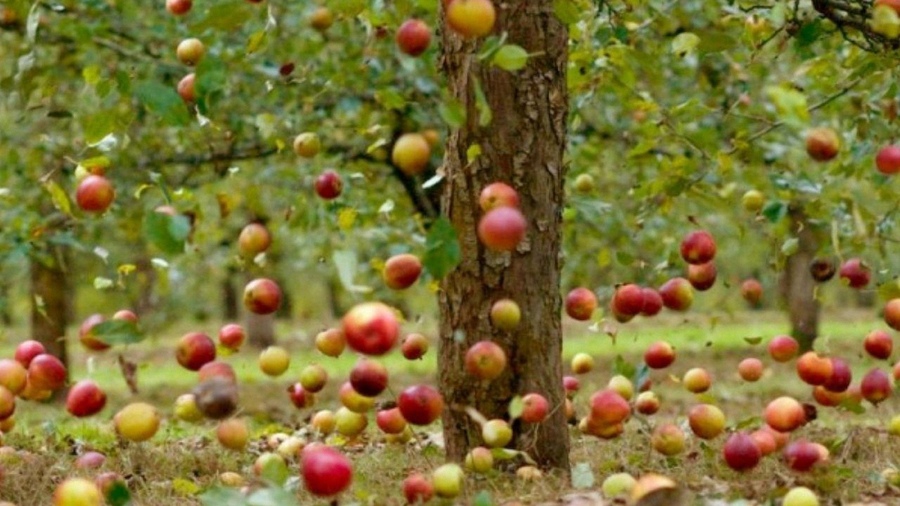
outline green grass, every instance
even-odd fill
[[[741,476],[726,468],[719,457],[723,436],[709,443],[690,440],[688,452],[672,459],[653,453],[648,444],[652,424],[664,421],[683,423],[686,410],[696,402],[715,402],[726,412],[730,425],[756,426],[766,401],[785,392],[808,402],[811,390],[796,379],[792,364],[767,364],[767,374],[759,383],[745,384],[736,377],[736,363],[745,356],[764,356],[767,339],[786,330],[780,313],[745,313],[716,319],[691,315],[589,330],[582,324],[566,328],[565,360],[580,352],[592,354],[598,367],[580,378],[583,389],[575,398],[577,412],[584,413],[589,393],[603,386],[613,374],[613,363],[619,354],[629,363],[638,363],[646,345],[661,338],[675,345],[679,357],[669,370],[651,372],[653,387],[664,403],[660,413],[645,420],[635,416],[622,437],[608,442],[580,435],[573,427],[571,460],[580,465],[579,480],[592,477],[595,485],[586,490],[574,490],[566,479],[550,474],[536,481],[518,482],[509,471],[497,470],[486,476],[468,476],[465,498],[470,501],[482,490],[498,501],[516,499],[524,503],[555,502],[572,493],[592,494],[607,474],[624,471],[637,475],[652,471],[670,475],[696,497],[751,498],[761,502],[781,495],[790,485],[804,484],[837,503],[868,500],[887,492],[888,504],[900,498],[884,481],[881,472],[895,465],[900,443],[883,430],[899,406],[895,399],[860,414],[820,408],[818,420],[800,430],[798,435],[823,443],[832,451],[831,464],[808,475],[791,474],[775,457],[766,458],[760,467]],[[195,384],[196,376],[177,366],[172,345],[189,326],[179,324],[173,331],[120,351],[138,364],[139,395],[130,395],[118,369],[115,351],[90,357],[75,349],[72,359],[72,377],[91,377],[106,389],[110,398],[107,409],[90,420],[75,420],[53,404],[19,402],[16,428],[4,439],[18,454],[0,453],[0,464],[7,474],[0,486],[0,498],[20,505],[47,505],[55,485],[66,476],[97,474],[73,468],[74,458],[85,450],[103,451],[109,458],[103,469],[124,475],[139,505],[198,504],[197,493],[214,485],[223,471],[238,472],[253,485],[252,462],[267,449],[267,436],[278,431],[312,437],[304,427],[312,410],[296,411],[283,391],[307,364],[315,362],[327,368],[331,379],[316,408],[337,408],[336,391],[356,359],[350,352],[335,360],[315,352],[309,336],[296,329],[280,328],[283,344],[291,350],[292,362],[289,371],[277,380],[263,376],[256,364],[256,353],[248,348],[226,358],[240,378],[242,414],[252,421],[253,440],[247,452],[229,452],[216,444],[213,423],[189,424],[171,419],[171,403]],[[355,462],[355,484],[342,503],[399,504],[400,481],[412,470],[428,471],[443,462],[439,448],[385,443],[372,426],[363,439],[347,442],[344,449]],[[847,312],[824,321],[817,349],[843,356],[853,364],[856,377],[875,365],[888,366],[862,356],[861,341],[866,332],[881,325],[871,314]],[[150,443],[132,444],[119,440],[111,427],[112,413],[137,398],[158,405],[165,418],[161,431]],[[414,381],[434,381],[435,349],[423,360],[409,363],[396,353],[385,358],[394,390]],[[714,376],[713,390],[698,397],[683,390],[678,379],[689,367],[706,367]],[[419,439],[439,431],[434,425],[418,432]],[[325,504],[300,493],[300,504]],[[0,346],[0,356],[10,356],[12,344]]]

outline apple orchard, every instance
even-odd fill
[[[725,1],[515,0],[192,0],[48,2],[0,1],[0,505],[559,504],[900,504],[900,416],[892,393],[900,368],[893,355],[894,332],[900,329],[900,261],[896,259],[899,171],[897,49],[900,45],[900,2],[895,0]]]

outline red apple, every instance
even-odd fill
[[[429,346],[427,338],[423,335],[419,333],[411,333],[406,336],[401,344],[401,352],[406,360],[416,360],[422,358],[427,353]]]
[[[667,281],[660,287],[658,291],[664,306],[669,309],[677,311],[685,311],[689,309],[693,301],[693,290],[691,284],[685,279],[681,277],[676,277]]]
[[[385,283],[390,289],[399,290],[405,289],[411,286],[418,280],[422,270],[422,264],[418,257],[412,254],[407,253],[395,255],[389,258],[385,264],[382,276]]]
[[[183,15],[190,11],[192,7],[192,0],[166,0],[166,9],[171,13],[177,16]]]
[[[745,471],[756,467],[761,459],[762,454],[759,448],[751,436],[743,432],[736,432],[731,435],[723,446],[723,456],[728,466],[737,471]]]
[[[818,282],[825,282],[831,279],[837,271],[833,260],[829,258],[816,258],[810,263],[809,270],[812,277]]]
[[[701,291],[707,290],[714,285],[717,277],[717,269],[714,262],[710,261],[702,264],[688,264],[687,279],[696,290]]]
[[[762,458],[772,453],[777,450],[777,443],[771,431],[761,429],[753,432],[750,435],[760,450]]]
[[[465,366],[467,373],[481,380],[488,381],[495,379],[502,373],[506,366],[507,360],[506,354],[502,348],[494,342],[485,340],[476,343],[470,346],[465,356]]]
[[[219,361],[210,361],[201,366],[198,371],[198,382],[202,382],[215,377],[220,377],[232,382],[237,382],[237,378],[233,368],[230,364]]]
[[[764,365],[759,359],[753,358],[746,358],[739,363],[738,368],[738,373],[744,381],[751,382],[758,381],[762,376],[764,369]]]
[[[799,350],[799,344],[792,336],[781,335],[773,338],[768,345],[768,351],[773,360],[783,363],[789,361],[795,357]]]
[[[382,364],[373,360],[365,358],[361,358],[354,366],[351,370],[349,377],[349,381],[354,390],[367,397],[375,397],[386,389],[388,382],[388,372],[386,367]]]
[[[887,302],[884,307],[883,314],[884,320],[893,330],[900,330],[900,298],[894,298]]]
[[[96,469],[102,466],[106,462],[106,457],[104,454],[94,451],[88,451],[78,457],[75,462],[75,467],[78,469]]]
[[[563,376],[563,386],[566,393],[570,396],[575,394],[580,388],[580,382],[576,377],[572,376]]]
[[[644,292],[642,288],[635,284],[624,284],[617,288],[613,296],[611,303],[612,308],[616,313],[628,316],[633,316],[638,314],[644,309]]]
[[[816,352],[810,351],[800,356],[796,364],[797,373],[801,380],[812,386],[821,385],[825,383],[832,375],[832,361],[827,357],[821,357]]]
[[[644,415],[650,415],[655,414],[659,410],[661,403],[657,395],[651,391],[646,391],[640,393],[635,400],[635,410]]]
[[[403,494],[408,504],[424,504],[431,500],[434,495],[434,488],[431,479],[420,473],[411,473],[402,483]]]
[[[100,340],[92,331],[95,326],[105,321],[105,317],[100,314],[92,314],[83,321],[79,329],[79,339],[82,345],[89,350],[100,351],[108,349],[110,345]]]
[[[216,349],[215,344],[211,338],[202,332],[191,332],[181,337],[176,350],[176,359],[181,366],[193,371],[197,371],[204,365],[216,359]]]
[[[835,357],[831,357],[831,374],[827,380],[821,385],[830,392],[845,392],[850,386],[852,379],[852,372],[848,364],[842,359]]]
[[[306,490],[313,495],[321,497],[333,496],[339,494],[350,486],[353,474],[352,466],[348,458],[332,447],[321,445],[313,445],[305,447],[301,454],[301,471]]]
[[[798,401],[790,397],[784,396],[771,401],[766,407],[764,411],[764,418],[767,425],[778,432],[791,432],[803,425],[806,421],[806,416],[804,408]]]
[[[400,27],[396,36],[396,42],[399,48],[402,52],[411,56],[418,56],[425,52],[430,43],[431,37],[430,29],[426,23],[417,19],[408,19]]]
[[[243,227],[238,238],[238,248],[240,255],[246,258],[253,258],[259,254],[268,250],[272,242],[272,237],[265,225],[258,223],[250,223]]]
[[[631,408],[627,401],[616,391],[607,388],[596,392],[591,396],[590,403],[590,418],[596,422],[605,425],[612,425],[624,422],[631,416]]]
[[[757,307],[760,305],[763,289],[762,285],[757,279],[750,278],[743,281],[740,288],[742,298],[752,307]]]
[[[360,353],[377,356],[385,354],[392,349],[398,339],[399,325],[396,314],[392,308],[380,302],[368,302],[356,305],[344,315],[342,321],[343,333],[350,348]]]
[[[343,182],[340,176],[336,171],[330,169],[321,173],[315,180],[314,186],[316,194],[324,200],[332,200],[341,195],[343,187]]]
[[[523,214],[517,208],[509,207],[498,207],[487,212],[479,221],[477,233],[481,243],[491,250],[500,252],[514,250],[526,235],[527,222]]]
[[[834,407],[838,406],[846,399],[847,395],[846,391],[836,392],[829,390],[824,385],[819,385],[814,387],[813,388],[813,397],[818,404],[827,407]]]
[[[871,370],[864,376],[860,385],[860,390],[863,398],[871,403],[876,405],[889,397],[892,392],[892,385],[889,375],[885,372],[876,368]]]
[[[521,416],[521,420],[526,423],[540,423],[544,421],[548,415],[550,410],[549,403],[545,397],[538,393],[529,393],[522,397],[523,407]]]
[[[196,77],[194,73],[189,73],[181,79],[177,85],[177,92],[182,99],[188,103],[196,102],[195,79]]]
[[[379,410],[376,415],[376,424],[385,434],[401,434],[407,427],[407,422],[397,406],[392,408]]]
[[[647,317],[651,317],[657,315],[663,307],[663,301],[661,296],[658,291],[652,288],[647,287],[642,288],[643,298],[644,302],[640,314]]]
[[[873,330],[865,336],[864,347],[867,353],[874,358],[884,360],[889,358],[892,352],[893,343],[891,335],[882,330]],[[897,301],[896,310],[900,314],[900,299],[894,299],[888,303]],[[887,306],[885,312],[885,319],[887,319]]]
[[[112,185],[105,177],[97,175],[89,175],[79,183],[76,192],[76,202],[81,209],[88,212],[97,213],[103,213],[109,208],[115,197],[115,192]]]
[[[74,385],[68,392],[66,403],[66,408],[69,413],[77,417],[84,417],[91,416],[100,412],[104,407],[106,403],[106,394],[93,380],[81,380]]]
[[[444,406],[443,398],[437,390],[428,385],[422,384],[409,387],[402,391],[399,396],[397,402],[401,413],[408,422],[415,425],[427,425],[432,423],[440,416]]]
[[[44,353],[33,358],[28,368],[27,382],[36,390],[45,390],[54,391],[63,387],[67,377],[67,372],[66,368],[58,358],[50,354]]]
[[[652,369],[662,369],[671,365],[675,359],[675,351],[671,345],[664,341],[657,341],[650,345],[645,352],[644,356],[644,360],[648,367]]]
[[[117,320],[126,321],[137,324],[138,322],[138,316],[132,311],[128,309],[122,309],[113,314],[112,320]]]
[[[218,336],[219,344],[223,347],[236,352],[240,349],[246,337],[245,329],[240,324],[231,323],[223,326],[219,331]]]
[[[515,189],[504,183],[500,182],[496,182],[488,185],[482,189],[479,198],[479,205],[485,213],[497,207],[510,207],[519,208],[519,196]]]
[[[878,152],[875,159],[875,163],[878,171],[885,175],[891,176],[900,172],[900,146],[891,145],[881,148]]]
[[[850,288],[859,289],[865,287],[871,280],[871,268],[859,258],[851,258],[842,264],[839,271],[839,276],[843,282],[847,284]]]
[[[710,233],[704,230],[695,230],[686,235],[681,242],[680,250],[683,260],[689,264],[706,264],[714,259],[716,252],[716,245],[715,241]]]
[[[806,136],[806,150],[809,156],[814,160],[823,162],[831,160],[836,157],[840,149],[840,140],[837,134],[833,129],[824,127],[810,129]]]
[[[282,299],[282,293],[280,288],[277,283],[270,279],[266,278],[258,278],[249,282],[245,287],[243,298],[244,304],[247,309],[254,313],[263,315],[273,313],[279,309]]]
[[[331,328],[320,332],[316,335],[315,344],[318,351],[327,356],[334,357],[340,356],[343,352],[346,345],[346,340],[342,329],[335,328]]]
[[[568,316],[576,320],[583,321],[589,320],[597,306],[597,298],[593,291],[583,287],[579,287],[570,291],[565,298],[565,309]]]
[[[16,399],[13,393],[4,387],[0,386],[0,420],[6,419],[10,417],[14,414],[16,406]]]
[[[816,445],[805,440],[799,440],[789,444],[784,450],[783,455],[788,466],[793,470],[802,472],[810,470],[815,464],[819,462],[821,456]]]
[[[26,340],[19,344],[16,349],[14,356],[15,360],[25,367],[27,368],[35,356],[46,353],[46,350],[42,343],[34,340]]]
[[[486,36],[492,32],[496,18],[496,12],[494,6],[490,0],[454,0],[445,6],[447,25],[455,32],[467,38],[474,38]]]
[[[314,393],[306,391],[299,382],[290,386],[287,390],[291,401],[297,409],[304,409],[313,406],[315,403],[315,397]]]

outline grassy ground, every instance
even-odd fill
[[[581,435],[573,428],[571,461],[579,466],[578,483],[591,486],[578,491],[564,478],[551,475],[524,483],[501,471],[468,478],[463,502],[470,503],[479,491],[487,491],[497,504],[517,499],[523,503],[574,503],[576,493],[590,504],[603,504],[593,492],[609,473],[624,471],[637,475],[652,471],[669,475],[693,494],[690,504],[713,498],[729,501],[747,499],[743,504],[766,504],[795,484],[808,485],[832,504],[869,503],[900,504],[900,494],[882,478],[882,471],[895,465],[900,441],[884,431],[899,404],[893,399],[859,414],[820,408],[819,419],[800,430],[798,435],[825,444],[831,451],[831,462],[820,470],[802,475],[790,472],[776,457],[768,457],[756,470],[740,475],[726,468],[720,456],[723,436],[708,444],[690,439],[687,452],[669,459],[649,449],[649,432],[654,424],[665,421],[683,423],[687,409],[696,402],[714,400],[727,414],[730,425],[756,427],[766,401],[784,392],[810,402],[809,389],[797,380],[792,365],[773,364],[765,356],[765,341],[784,330],[781,314],[749,313],[732,316],[691,316],[592,329],[576,324],[567,328],[566,359],[581,351],[593,355],[598,367],[581,377],[582,391],[575,399],[581,413],[591,392],[609,380],[617,354],[632,363],[638,362],[646,345],[661,338],[675,345],[679,358],[667,371],[652,373],[654,391],[663,399],[662,411],[645,421],[632,419],[622,437],[609,442]],[[292,366],[286,375],[272,381],[257,369],[255,353],[248,349],[226,358],[234,367],[240,379],[242,409],[252,422],[254,439],[248,451],[239,453],[222,449],[215,440],[212,424],[191,425],[170,418],[172,401],[195,385],[195,375],[178,368],[171,345],[186,327],[167,333],[177,337],[156,337],[122,352],[138,364],[139,395],[129,394],[112,353],[92,357],[76,352],[73,358],[73,378],[92,377],[106,389],[111,399],[102,414],[85,421],[72,419],[56,405],[19,402],[16,427],[4,440],[17,453],[0,453],[5,476],[0,483],[0,498],[20,506],[49,504],[54,486],[67,475],[94,476],[97,472],[74,469],[74,459],[86,450],[99,450],[109,457],[101,471],[115,471],[125,477],[138,505],[199,504],[196,494],[216,484],[221,473],[232,470],[252,480],[251,465],[265,449],[268,434],[302,432],[312,410],[296,411],[283,392],[305,365],[316,361],[326,367],[333,378],[315,408],[337,408],[336,389],[356,359],[349,352],[337,360],[319,355],[310,345],[310,332],[282,328],[283,343],[292,350]],[[386,444],[371,427],[366,437],[345,446],[356,467],[354,486],[341,503],[400,504],[400,483],[410,470],[428,471],[442,462],[439,448]],[[863,356],[861,340],[871,328],[881,327],[870,313],[830,314],[816,349],[842,356],[852,364],[856,379],[873,366],[890,367]],[[151,401],[166,415],[163,428],[150,443],[134,444],[118,440],[111,427],[112,414],[126,403],[139,399]],[[433,351],[425,361],[407,362],[395,353],[386,359],[394,390],[414,381],[432,381],[435,368]],[[713,390],[699,399],[683,390],[677,379],[689,367],[705,366],[714,376]],[[766,377],[754,384],[741,383],[735,372],[739,359],[757,355],[767,363]],[[15,332],[9,330],[6,344],[0,347],[0,356],[11,356]],[[299,493],[301,504],[326,504]],[[440,429],[435,425],[420,432],[423,439]]]

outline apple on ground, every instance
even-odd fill
[[[334,448],[324,445],[310,445],[301,452],[301,473],[306,490],[313,495],[323,497],[335,496],[348,488],[352,482],[353,472],[352,465],[348,458]]]
[[[737,471],[745,471],[756,467],[761,459],[762,455],[760,450],[752,437],[744,432],[734,432],[726,441],[723,447],[723,456],[728,466]]]
[[[673,456],[681,453],[685,450],[686,444],[686,437],[683,431],[675,423],[665,423],[656,427],[651,436],[651,444],[654,450],[666,456]]]

